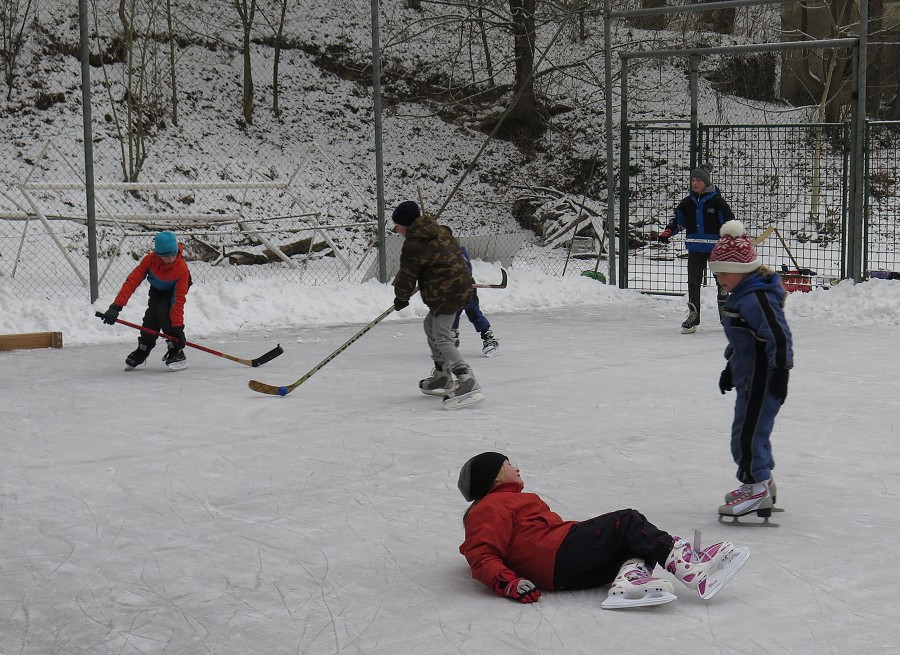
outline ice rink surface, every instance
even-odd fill
[[[471,325],[462,326],[462,349],[484,389],[484,403],[451,413],[416,388],[431,368],[419,319],[379,325],[286,398],[261,395],[247,388],[250,378],[284,386],[300,377],[357,331],[361,325],[236,333],[197,342],[241,357],[254,358],[281,342],[286,354],[255,370],[190,348],[188,371],[166,371],[159,346],[139,371],[122,370],[131,342],[0,353],[0,654],[148,654],[491,653],[816,654],[900,652],[900,629],[897,507],[900,503],[900,342],[896,325],[836,326],[810,319],[793,320],[796,365],[773,439],[779,495],[777,529],[718,525],[715,509],[735,482],[727,441],[734,398],[716,389],[725,341],[721,328],[707,321],[695,335],[680,335],[681,311],[648,312],[646,306],[624,306],[519,312],[491,316],[504,351],[486,360]],[[726,538],[753,551],[747,565],[724,591],[707,603],[677,583],[677,603],[623,612],[599,609],[607,590],[545,594],[536,605],[524,606],[495,596],[472,578],[459,549],[465,503],[455,486],[459,468],[468,457],[485,450],[502,450],[521,468],[527,490],[538,492],[563,518],[582,519],[625,506],[639,509],[664,530],[690,537],[696,527],[707,544]]]

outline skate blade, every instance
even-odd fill
[[[474,391],[462,396],[445,397],[443,401],[443,408],[449,410],[454,410],[478,403],[484,400],[484,395],[479,391]]]
[[[656,592],[650,592],[642,598],[634,599],[628,598],[623,595],[618,595],[610,596],[600,604],[602,609],[621,609],[650,606],[665,604],[675,601],[678,597],[673,594],[665,591],[660,591]]]
[[[749,549],[745,547],[735,548],[727,555],[723,559],[719,567],[714,572],[707,576],[705,591],[700,597],[706,600],[713,598],[727,583],[731,581],[738,572],[746,563],[750,555]]]
[[[174,371],[178,371],[187,369],[188,367],[187,361],[183,361],[179,362],[175,362],[170,364],[166,364],[167,369]]]
[[[484,349],[483,348],[483,353],[486,357],[490,358],[496,356],[500,353],[500,346]]]
[[[748,517],[749,513],[737,516],[719,515],[718,522],[723,525],[742,527],[770,527],[775,528],[780,527],[780,524],[770,522],[769,517],[762,517],[763,521],[739,521],[740,518]],[[774,511],[785,511],[780,509],[779,509]]]
[[[696,332],[699,326],[695,326],[691,328],[682,328],[681,331],[682,334],[691,334]]]
[[[433,396],[446,396],[453,389],[442,389],[428,390],[420,388],[420,390],[423,394]]]

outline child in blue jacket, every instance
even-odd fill
[[[720,516],[738,517],[753,512],[762,517],[770,517],[776,498],[776,489],[772,475],[774,463],[770,439],[775,418],[787,396],[789,372],[793,365],[792,336],[783,311],[786,292],[777,273],[761,265],[742,223],[733,219],[722,226],[720,237],[710,256],[709,265],[722,289],[728,293],[722,323],[728,343],[724,353],[727,363],[720,376],[719,387],[722,394],[735,388],[737,396],[731,434],[731,449],[741,486],[725,495],[725,504],[719,508]]]
[[[667,243],[672,236],[684,229],[687,253],[688,316],[682,324],[682,333],[686,334],[695,333],[700,323],[700,295],[701,285],[710,255],[718,237],[720,229],[726,222],[735,219],[732,210],[724,199],[718,186],[713,185],[711,180],[712,164],[706,163],[691,171],[690,182],[691,191],[676,207],[674,216],[657,239],[662,243]],[[724,306],[725,294],[719,285],[717,295],[720,317]]]
[[[500,346],[491,329],[491,324],[480,308],[477,289],[473,289],[471,298],[465,307],[458,311],[452,326],[456,346],[459,347],[459,325],[462,312],[464,312],[476,331],[480,333],[483,343],[483,353],[489,357],[499,354]],[[461,250],[467,266],[471,274],[472,270],[471,260],[466,248],[461,245]]]

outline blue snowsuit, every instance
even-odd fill
[[[725,305],[723,324],[728,343],[724,354],[729,363],[737,396],[731,434],[731,451],[737,467],[737,478],[743,483],[753,483],[768,480],[774,467],[770,438],[775,418],[782,403],[769,392],[773,369],[791,369],[793,364],[792,335],[786,322],[782,306],[786,293],[776,272],[766,276],[754,272],[743,280],[728,296]]]
[[[461,313],[464,311],[478,333],[482,333],[492,327],[489,321],[480,310],[477,290],[473,289],[472,295],[469,301],[463,309],[457,312],[452,327],[453,330],[457,330],[459,326]],[[466,248],[461,246],[462,253],[470,273],[472,272],[472,265]]]

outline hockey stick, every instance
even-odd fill
[[[751,243],[754,247],[765,241],[776,229],[774,226],[768,226],[755,237],[751,238]],[[685,243],[716,243],[707,239],[706,239],[685,239]]]
[[[808,268],[804,268],[800,267],[799,263],[790,249],[780,230],[774,228],[775,233],[780,241],[799,275],[808,276],[812,276],[816,275],[815,271]]]
[[[254,359],[244,359],[214,350],[201,345],[186,341],[185,345],[247,366],[258,367],[281,355],[284,351],[280,344],[271,350],[260,356]],[[116,318],[116,322],[165,339],[167,340],[174,341],[174,337],[128,321]],[[94,315],[102,319],[105,315],[98,311]]]
[[[508,280],[508,276],[506,270],[501,267],[502,279],[499,284],[477,284],[477,283],[472,286],[475,288],[489,288],[502,289],[507,287]]]
[[[753,238],[751,242],[754,247],[760,244],[768,238],[772,233],[776,229],[771,225],[767,227],[755,237]]]
[[[302,384],[346,349],[379,323],[386,317],[395,310],[393,304],[383,312],[376,318],[365,326],[351,338],[329,355],[302,377],[295,382],[286,386],[277,386],[271,385],[255,380],[251,380],[248,384],[250,389],[264,394],[285,396]]]

